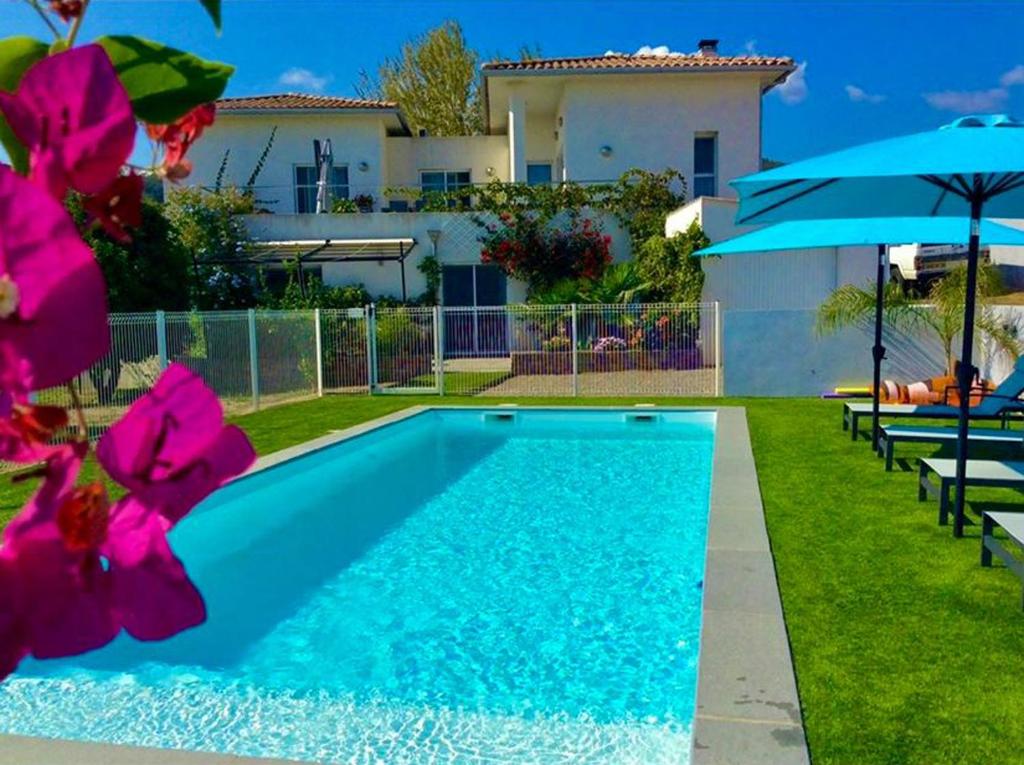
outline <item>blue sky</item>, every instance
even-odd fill
[[[361,69],[374,69],[382,57],[395,53],[404,41],[452,17],[461,23],[470,43],[486,57],[500,53],[513,57],[523,43],[539,47],[545,56],[602,54],[609,49],[631,53],[644,46],[667,46],[670,50],[692,51],[700,37],[719,37],[723,53],[755,52],[791,56],[801,64],[800,79],[782,92],[768,95],[765,106],[765,155],[787,161],[881,137],[931,128],[968,111],[1004,111],[1024,117],[1024,10],[1013,0],[1002,2],[692,2],[680,0],[306,0],[225,0],[224,32],[218,38],[196,0],[93,0],[83,37],[123,31],[140,34],[234,64],[238,69],[228,94],[239,95],[290,90],[314,90],[334,94],[351,94]],[[38,19],[18,0],[0,0],[0,34],[44,34]]]

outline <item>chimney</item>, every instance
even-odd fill
[[[698,44],[698,55],[713,57],[718,55],[718,39],[701,39]]]

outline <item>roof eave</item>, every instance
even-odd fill
[[[777,75],[762,86],[762,94],[766,93],[776,86],[782,84],[788,77],[791,73],[795,71],[797,67],[795,63],[792,63],[779,72]]]
[[[784,77],[796,68],[793,64],[781,65],[746,65],[679,67],[668,66],[654,67],[621,67],[562,69],[482,69],[484,79],[494,77],[517,77],[595,75],[652,74],[736,73],[763,73],[778,72],[780,77]]]
[[[386,115],[395,114],[404,124],[404,118],[397,107],[287,107],[283,108],[266,106],[268,107],[220,108],[217,116],[245,114],[243,115],[280,114],[361,114]]]

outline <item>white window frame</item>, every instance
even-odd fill
[[[315,205],[317,182],[299,184],[298,179],[298,168],[311,168],[315,179],[316,175],[316,164],[294,163],[292,167],[293,199],[295,213],[300,213],[300,192],[312,189],[314,202],[313,209],[305,211],[310,213],[315,212]],[[344,186],[345,191],[344,195],[338,194],[333,190],[340,186],[332,184],[331,199],[343,198],[347,199],[351,197],[351,176],[348,172],[349,167],[346,163],[333,165],[333,169],[345,169],[349,180]]]
[[[719,146],[719,135],[717,131],[699,131],[694,133],[693,168],[693,199],[698,198],[696,191],[698,179],[711,179],[713,188],[711,195],[700,195],[703,196],[716,196],[718,192]],[[713,142],[713,169],[711,173],[704,172],[699,174],[696,169],[696,140],[710,138]]]
[[[471,168],[448,169],[438,168],[426,168],[418,170],[419,184],[422,192],[423,186],[423,175],[426,173],[436,173],[444,175],[444,182],[442,192],[447,193],[454,190],[464,188],[472,188],[472,172]],[[468,186],[461,186],[449,187],[449,174],[465,173],[468,177]]]

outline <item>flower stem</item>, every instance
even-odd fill
[[[62,35],[50,17],[46,12],[39,4],[38,0],[25,0],[26,3],[36,11],[53,34],[56,39],[60,39]]]
[[[81,10],[78,16],[73,22],[67,38],[67,48],[73,47],[79,31],[89,6],[90,0],[83,0]]]
[[[80,439],[88,443],[88,430],[84,410],[78,393],[73,381],[68,381],[67,387],[76,415],[79,434]]]

